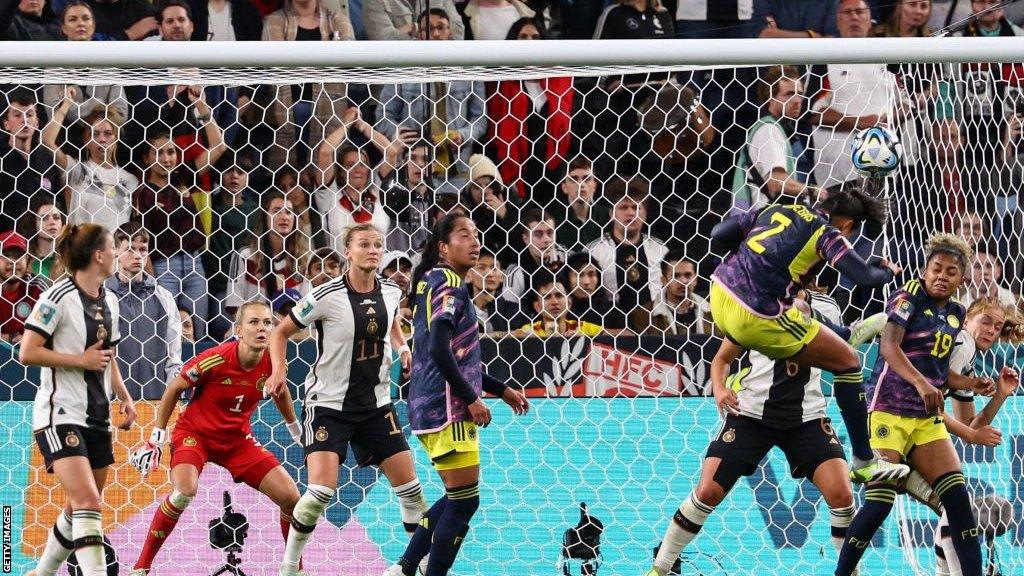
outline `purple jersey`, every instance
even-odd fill
[[[841,233],[818,214],[802,205],[771,205],[759,211],[745,214],[740,223],[745,235],[738,250],[729,256],[714,272],[714,279],[754,314],[768,318],[776,318],[792,305],[793,299],[801,287],[815,277],[825,261],[833,265],[851,249],[851,245]]]
[[[449,267],[436,267],[427,272],[416,286],[413,313],[413,335],[412,340],[413,366],[408,398],[410,423],[414,434],[423,434],[441,430],[453,422],[473,420],[465,403],[453,393],[430,354],[429,347],[429,332],[433,323],[442,320],[450,321],[454,327],[451,345],[461,374],[478,395],[482,395],[482,376],[478,321],[467,285],[459,275]]]
[[[901,289],[890,295],[886,308],[889,321],[906,329],[900,347],[912,365],[934,386],[940,388],[946,385],[950,368],[950,360],[958,334],[965,319],[966,311],[959,302],[952,300],[941,310],[926,292],[920,280],[912,280]],[[930,417],[922,399],[915,388],[898,375],[880,353],[876,360],[868,386],[868,392],[872,398],[869,409],[907,417]]]

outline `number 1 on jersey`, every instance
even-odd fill
[[[761,254],[765,251],[765,247],[760,243],[763,241],[782,232],[787,227],[792,224],[792,220],[783,214],[777,212],[772,214],[771,220],[777,224],[751,237],[747,241],[748,247],[757,254]]]
[[[241,412],[241,407],[243,402],[245,398],[245,395],[240,395],[235,397],[237,401],[236,405],[232,408],[229,409],[229,411],[237,413]]]

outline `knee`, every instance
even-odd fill
[[[822,492],[824,498],[828,506],[833,509],[851,507],[854,503],[852,492],[849,486],[845,485],[846,486],[832,488]]]
[[[279,498],[277,503],[282,511],[290,515],[292,513],[300,498],[300,495],[297,488],[293,486],[292,489]]]
[[[84,490],[77,494],[73,495],[69,495],[69,502],[70,506],[73,511],[84,510],[91,510],[98,511],[102,509],[101,497],[97,489]]]
[[[176,491],[186,498],[191,499],[195,497],[198,487],[198,479],[188,478],[176,482],[174,487]]]
[[[717,506],[724,500],[726,493],[724,488],[716,482],[711,479],[706,481],[702,481],[694,491],[694,495],[700,502],[709,506]]]

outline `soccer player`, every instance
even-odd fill
[[[106,565],[103,541],[101,501],[110,466],[114,461],[110,423],[110,397],[112,389],[121,402],[122,421],[117,426],[127,431],[137,416],[114,357],[114,348],[120,338],[118,304],[113,294],[103,288],[104,281],[114,274],[117,258],[111,233],[101,225],[83,224],[65,227],[56,241],[56,250],[69,275],[41,294],[26,324],[26,331],[20,347],[20,361],[24,364],[43,368],[33,407],[33,431],[48,473],[56,473],[66,496],[64,507],[48,537],[42,556],[30,576],[53,576],[74,550],[84,576],[106,576]]]
[[[977,528],[960,463],[942,416],[944,387],[985,389],[984,379],[971,379],[950,371],[950,359],[956,338],[964,322],[966,311],[953,297],[963,280],[965,271],[972,260],[972,250],[963,239],[939,232],[928,239],[922,278],[911,281],[889,297],[886,307],[889,318],[881,338],[880,353],[872,372],[872,397],[870,409],[871,446],[891,463],[907,459],[931,487],[948,516],[952,541],[965,576],[981,576],[981,559]],[[897,492],[897,484],[890,478],[869,483],[864,503],[848,529],[835,574],[841,576],[852,574],[871,539],[890,512]]]
[[[889,463],[876,457],[870,448],[860,360],[854,349],[816,319],[806,316],[793,306],[793,297],[799,289],[814,278],[826,261],[855,283],[862,286],[878,286],[891,281],[900,268],[884,260],[869,265],[855,252],[847,239],[864,223],[880,228],[885,222],[885,200],[872,198],[853,185],[833,191],[812,210],[802,205],[772,205],[757,211],[733,217],[718,224],[712,232],[713,238],[734,252],[715,270],[711,292],[711,307],[714,324],[731,341],[741,347],[756,351],[772,359],[787,359],[801,366],[823,369],[834,374],[834,393],[851,441],[853,456],[852,476],[856,481],[889,480],[905,477],[909,471],[906,465]]]
[[[338,482],[338,471],[350,443],[359,466],[378,466],[388,479],[399,498],[402,518],[406,531],[412,534],[427,507],[409,448],[391,400],[391,379],[392,351],[397,350],[406,375],[413,359],[401,331],[398,309],[403,293],[397,284],[375,273],[384,254],[384,235],[369,222],[349,227],[343,238],[344,256],[349,265],[342,275],[319,286],[300,300],[272,333],[271,354],[274,370],[266,391],[275,395],[286,389],[287,366],[285,361],[286,341],[298,330],[312,326],[317,334],[318,357],[305,382],[303,437],[308,471],[308,486],[295,508],[280,575],[295,575],[303,548],[334,495]]]
[[[698,485],[675,514],[666,532],[653,566],[646,576],[663,576],[668,574],[684,549],[696,536],[711,513],[724,499],[739,478],[751,475],[772,447],[779,447],[787,457],[793,478],[809,478],[819,489],[829,507],[833,544],[838,552],[841,547],[846,528],[855,514],[848,467],[843,449],[825,412],[826,401],[821,388],[821,370],[801,366],[787,359],[773,359],[752,350],[741,360],[741,370],[726,378],[729,368],[744,349],[725,338],[712,362],[711,376],[716,404],[726,415],[719,436],[709,446]],[[840,309],[831,297],[814,292],[804,291],[795,303],[806,301],[810,311],[847,340],[851,331],[842,325]]]
[[[254,438],[251,427],[251,418],[263,396],[263,388],[271,372],[270,358],[266,351],[274,320],[270,308],[265,302],[255,301],[242,304],[235,313],[235,339],[206,350],[184,365],[180,373],[167,387],[158,405],[155,426],[147,443],[132,453],[130,461],[143,477],[158,467],[163,447],[168,438],[167,424],[183,392],[193,387],[191,399],[179,417],[171,435],[171,492],[155,513],[140,555],[129,576],[147,576],[155,557],[170,535],[184,510],[193,501],[203,467],[210,461],[229,471],[236,482],[244,483],[268,496],[281,509],[280,522],[283,536],[287,539],[293,509],[299,498],[298,488],[276,457]],[[296,442],[300,432],[290,393],[286,391],[273,398]]]
[[[447,574],[468,531],[470,522],[479,505],[480,460],[478,427],[485,427],[491,422],[491,412],[480,396],[485,391],[499,397],[517,414],[525,414],[530,407],[525,395],[482,373],[478,323],[465,276],[477,261],[481,247],[473,220],[454,211],[435,223],[420,263],[415,270],[411,284],[414,299],[413,318],[413,368],[408,400],[411,428],[420,440],[445,486],[446,494],[434,503],[421,521],[402,558],[385,572],[385,576],[413,576],[423,556],[430,554],[425,576],[443,576]]]

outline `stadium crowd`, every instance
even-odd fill
[[[120,269],[107,285],[121,300],[124,341],[117,354],[132,393],[157,394],[181,366],[180,341],[224,338],[232,312],[245,301],[262,296],[282,315],[310,289],[339,274],[344,265],[342,233],[355,223],[371,222],[387,235],[379,271],[406,289],[430,224],[453,210],[475,220],[484,250],[469,278],[482,331],[497,336],[711,333],[707,280],[716,263],[707,231],[726,214],[786,198],[812,203],[828,188],[859,179],[850,162],[849,145],[857,130],[883,123],[901,138],[905,165],[890,181],[897,199],[890,217],[903,236],[860,237],[854,246],[867,257],[887,241],[893,258],[912,270],[926,234],[941,227],[967,237],[978,251],[964,302],[989,294],[1016,305],[1021,281],[1019,186],[1024,172],[1022,66],[993,64],[957,68],[929,65],[828,65],[525,80],[424,82],[396,85],[332,84],[224,86],[0,86],[0,339],[17,345],[36,296],[63,273],[53,242],[64,224],[98,222],[115,232]],[[165,0],[0,0],[0,40],[135,41],[430,41],[586,39],[923,36],[997,2],[906,0],[574,0]],[[1023,11],[993,10],[957,33],[971,36],[1020,35]],[[868,308],[872,298],[851,289],[839,301]]]

